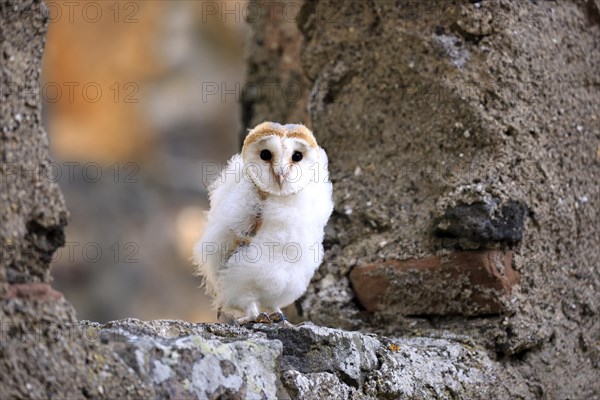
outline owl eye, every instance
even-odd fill
[[[260,152],[260,158],[265,161],[269,161],[272,157],[272,155],[270,151],[266,149],[265,149]]]
[[[297,162],[301,161],[303,157],[303,154],[301,152],[297,151],[295,151],[292,156],[292,161]]]

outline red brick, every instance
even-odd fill
[[[22,298],[30,300],[45,301],[56,301],[63,298],[63,294],[55,290],[49,285],[45,283],[25,283],[23,284],[13,284],[8,286],[6,293],[5,298]]]
[[[350,274],[351,283],[359,301],[369,311],[385,310],[405,315],[469,315],[496,314],[502,312],[504,308],[502,300],[510,293],[511,288],[519,282],[520,275],[512,269],[512,251],[487,250],[489,251],[469,251],[455,252],[448,255],[400,261],[393,260],[357,267]]]

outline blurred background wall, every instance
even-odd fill
[[[200,235],[207,203],[205,184],[210,171],[238,151],[241,127],[240,104],[245,73],[243,51],[248,32],[245,21],[249,10],[245,1],[51,1],[46,1],[50,19],[40,91],[44,108],[44,123],[49,133],[54,164],[50,178],[60,182],[70,214],[66,246],[58,251],[53,262],[54,284],[76,307],[79,318],[101,322],[126,317],[146,319],[177,318],[196,322],[214,320],[214,312],[199,286],[200,280],[192,276],[191,248]]]

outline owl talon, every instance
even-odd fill
[[[258,315],[254,320],[255,323],[258,323],[271,324],[272,320],[271,322],[270,316],[263,312],[262,312],[258,314]]]
[[[286,317],[285,316],[282,312],[278,311],[277,311],[275,312],[274,312],[269,315],[269,319],[274,323],[281,323],[287,321]]]

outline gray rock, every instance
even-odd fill
[[[522,240],[525,216],[527,212],[527,208],[524,204],[511,200],[501,205],[499,199],[494,199],[489,202],[478,202],[471,204],[460,204],[445,210],[443,215],[434,221],[434,232],[437,236],[458,239],[466,239],[477,244],[484,245],[496,242],[514,243]]]
[[[487,398],[502,375],[500,365],[492,360],[481,350],[456,341],[432,338],[403,338],[393,339],[306,324],[290,327],[270,326],[259,324],[246,328],[214,324],[193,324],[181,321],[154,321],[146,322],[130,319],[101,325],[82,321],[80,326],[95,332],[91,337],[101,338],[105,347],[112,349],[124,363],[130,366],[130,373],[148,387],[152,387],[158,397],[210,399],[220,396],[249,399],[308,398],[346,399],[351,398]]]

